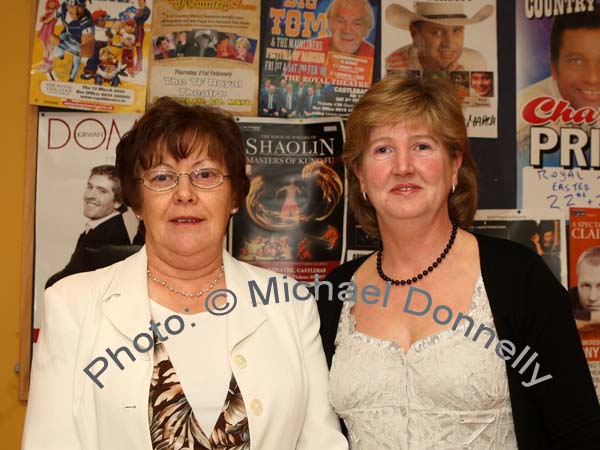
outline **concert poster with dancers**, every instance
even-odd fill
[[[301,281],[313,281],[316,274],[321,280],[333,269],[340,264],[345,248],[344,235],[346,204],[344,194],[344,168],[341,159],[344,137],[343,123],[340,118],[297,120],[254,118],[239,118],[239,123],[245,142],[247,162],[247,173],[250,179],[250,191],[244,203],[232,221],[229,236],[229,247],[233,256],[243,261],[289,275]]]

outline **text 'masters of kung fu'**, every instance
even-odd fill
[[[344,168],[340,158],[344,138],[342,122],[340,118],[295,120],[256,118],[242,118],[239,123],[245,142],[250,191],[239,212],[233,217],[229,238],[229,244],[232,254],[238,259],[292,276],[298,280],[313,281],[316,274],[321,280],[340,263],[344,250],[345,203],[344,188]]]

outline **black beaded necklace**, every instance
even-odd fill
[[[399,280],[391,278],[384,273],[382,267],[382,262],[383,246],[380,247],[377,253],[377,260],[376,265],[379,276],[385,281],[395,285],[410,285],[415,283],[423,278],[433,271],[446,257],[452,247],[456,237],[457,231],[457,224],[452,221],[452,232],[449,240],[446,246],[438,258],[425,270],[413,277],[405,280]]]

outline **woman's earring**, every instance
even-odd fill
[[[455,185],[456,184],[452,183],[451,194],[454,194],[455,192]]]
[[[140,214],[136,214],[135,216],[138,221],[141,221],[142,219],[141,215]]]
[[[239,208],[235,207],[237,208],[233,208],[231,211],[231,214],[236,214],[239,210]]]
[[[367,195],[365,191],[363,191],[362,194],[362,196],[365,202],[367,201]]]

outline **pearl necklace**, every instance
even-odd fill
[[[210,283],[208,287],[202,290],[195,293],[180,290],[168,284],[164,281],[152,275],[151,271],[147,268],[147,275],[149,279],[158,284],[166,288],[172,292],[176,294],[181,295],[187,298],[200,297],[214,288],[214,287],[218,282],[224,275],[224,266],[222,265],[218,276]]]
[[[452,247],[456,237],[457,231],[457,224],[452,221],[452,232],[449,240],[446,246],[438,258],[426,269],[411,278],[400,280],[394,279],[388,276],[383,272],[382,265],[383,246],[380,247],[377,253],[377,271],[380,277],[385,281],[395,285],[410,285],[415,283],[425,277],[441,264]]]

